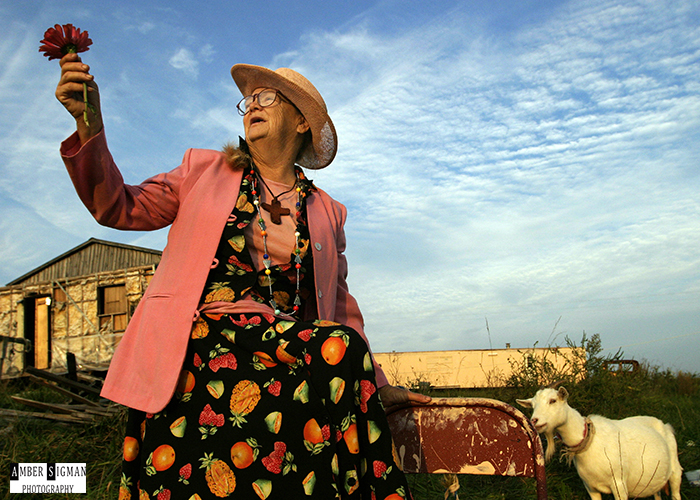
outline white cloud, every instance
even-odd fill
[[[700,28],[687,20],[699,18],[695,1],[615,2],[608,0],[576,0],[552,5],[529,4],[526,21],[504,8],[477,13],[468,1],[447,13],[431,7],[412,28],[405,20],[402,29],[381,29],[393,2],[383,3],[341,27],[310,31],[269,59],[269,67],[292,66],[310,79],[324,95],[339,134],[339,154],[331,167],[308,175],[349,208],[348,232],[351,289],[361,303],[374,350],[489,347],[484,318],[488,317],[494,345],[544,343],[560,315],[559,330],[578,340],[582,331],[601,333],[606,348],[698,332],[700,287],[700,206],[697,201],[700,116]],[[111,148],[127,180],[133,182],[177,165],[184,147],[216,147],[242,131],[234,107],[238,90],[215,59],[242,60],[248,48],[216,44],[207,27],[183,23],[181,12],[169,12],[161,18],[125,11],[124,26],[141,27],[143,37],[112,44],[105,34],[88,57],[99,76]],[[24,233],[18,218],[74,246],[91,235],[162,248],[164,234],[138,235],[99,228],[79,204],[55,151],[71,120],[52,97],[58,72],[35,54],[38,28],[14,23],[1,37],[0,105],[6,113],[0,120],[0,213],[4,233],[19,241]],[[661,343],[648,349],[635,346],[632,356],[655,356],[663,351]],[[682,357],[684,349],[674,347],[679,354],[667,360],[692,370],[693,362]],[[38,264],[60,253],[50,247],[37,250]],[[8,265],[0,271],[9,279],[21,274]],[[166,71],[166,62],[198,82]],[[9,245],[3,256],[10,263],[17,246]],[[27,241],[37,240],[37,232],[27,231]],[[683,340],[697,347],[697,335]],[[22,273],[30,262],[22,256]]]
[[[199,64],[191,51],[185,48],[179,48],[176,52],[169,60],[169,64],[176,69],[181,70],[190,75],[196,77],[199,71]]]
[[[445,334],[443,348],[455,347],[454,329],[483,330],[483,316],[494,315],[504,330],[526,342],[534,342],[533,330],[545,334],[559,315],[586,305],[599,315],[607,299],[621,297],[608,308],[629,303],[640,315],[659,314],[637,303],[639,296],[656,297],[668,311],[675,307],[673,297],[655,292],[661,290],[698,295],[700,260],[693,249],[700,245],[698,178],[675,177],[687,168],[677,157],[689,158],[700,122],[698,93],[694,86],[700,71],[677,67],[678,52],[699,53],[700,38],[696,32],[684,30],[670,3],[622,9],[599,2],[591,6],[573,2],[541,24],[519,32],[515,40],[497,41],[476,32],[466,36],[451,27],[465,24],[465,18],[436,19],[406,36],[388,39],[361,28],[347,33],[314,34],[286,63],[307,72],[328,99],[339,134],[340,152],[332,167],[311,176],[350,206],[351,284],[364,307],[376,349],[390,349],[398,343],[413,348],[438,348],[425,331]],[[621,342],[619,331],[610,330],[611,342]],[[586,328],[586,318],[575,315],[581,331]],[[320,64],[321,57],[334,62],[332,69]]]
[[[153,22],[145,21],[138,25],[137,29],[140,33],[145,34],[146,34],[153,30],[156,26]]]
[[[204,44],[199,51],[200,58],[206,62],[213,62],[216,51],[211,44]]]

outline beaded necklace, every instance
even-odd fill
[[[301,304],[300,289],[300,276],[302,259],[300,255],[301,252],[299,246],[301,235],[298,226],[295,232],[294,258],[294,262],[296,273],[296,285],[295,296],[293,304],[293,311],[291,314],[283,313],[278,307],[273,295],[271,275],[271,266],[272,262],[267,247],[267,228],[261,212],[261,205],[267,205],[259,201],[258,194],[258,179],[267,187],[262,178],[256,171],[254,167],[251,167],[251,177],[253,181],[251,194],[253,195],[253,204],[256,209],[258,217],[257,223],[260,229],[263,240],[263,251],[264,249],[263,262],[267,278],[270,296],[270,304],[272,307],[275,315],[292,316],[298,313]],[[295,183],[292,189],[296,190],[297,194],[297,200],[296,204],[297,212],[297,227],[301,208],[302,200],[305,195],[299,183],[299,176],[297,174]],[[279,200],[273,194],[273,206],[275,201],[279,204]]]

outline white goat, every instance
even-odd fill
[[[677,445],[672,427],[656,418],[648,416],[637,416],[619,420],[613,420],[597,415],[584,418],[579,412],[567,405],[568,393],[564,387],[557,389],[551,387],[539,390],[533,398],[516,400],[520,405],[534,409],[531,421],[540,434],[544,433],[547,438],[547,450],[545,455],[547,462],[554,453],[554,434],[558,432],[566,449],[564,453],[569,462],[574,461],[576,469],[592,500],[601,500],[601,494],[612,494],[616,500],[654,496],[655,500],[661,500],[659,492],[668,482],[673,500],[681,500],[680,489],[682,470],[677,453]]]

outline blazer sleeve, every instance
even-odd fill
[[[158,229],[171,225],[177,214],[180,200],[179,191],[187,172],[186,162],[170,172],[157,175],[136,186],[126,184],[108,149],[104,130],[82,145],[75,133],[61,145],[61,155],[80,199],[99,224],[117,229],[146,231]]]
[[[350,293],[348,287],[347,282],[348,268],[347,259],[344,253],[346,248],[346,239],[344,231],[344,225],[347,213],[345,207],[338,203],[334,203],[337,218],[340,222],[339,227],[336,233],[336,242],[338,269],[336,298],[335,321],[348,326],[357,331],[364,339],[371,354],[371,346],[364,332],[364,320],[356,300]],[[372,353],[372,359],[375,371],[377,386],[381,387],[388,384],[388,380],[381,366],[377,363]]]

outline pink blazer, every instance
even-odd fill
[[[184,359],[193,321],[197,318],[199,301],[226,221],[237,198],[242,175],[227,164],[221,152],[191,149],[186,152],[181,165],[169,172],[157,175],[136,186],[126,185],[108,149],[103,131],[81,147],[76,133],[64,142],[60,150],[72,181],[81,200],[101,225],[123,230],[154,230],[171,225],[161,262],[135,312],[113,357],[101,395],[129,407],[152,413],[162,410],[173,396]],[[344,253],[346,244],[343,226],[346,218],[346,208],[320,189],[307,201],[307,213],[313,253],[318,318],[335,321],[353,328],[365,339],[363,318],[356,301],[350,294],[346,283],[347,263]],[[387,385],[386,377],[375,361],[378,386]]]

